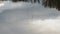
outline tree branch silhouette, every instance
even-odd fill
[[[60,0],[43,0],[42,3],[43,6],[46,7],[55,8],[59,10],[60,10]]]

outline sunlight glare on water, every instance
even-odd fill
[[[2,7],[6,4],[2,2],[0,2],[0,14],[2,12],[1,10],[1,6]]]
[[[0,7],[4,6],[4,3],[0,3]]]

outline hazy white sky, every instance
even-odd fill
[[[0,5],[1,6],[0,9],[0,34],[60,34],[60,12],[55,9],[51,8],[52,9],[48,8],[44,8],[41,4],[36,4],[26,3],[20,2],[18,3],[6,2],[1,3],[4,5]]]

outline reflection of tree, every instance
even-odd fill
[[[14,2],[22,1],[27,2],[29,0],[11,0]]]
[[[42,2],[45,8],[46,7],[55,8],[59,10],[60,10],[60,0],[43,0]]]
[[[27,2],[30,0],[11,0],[14,2],[20,1]],[[36,2],[40,3],[40,0],[34,0],[34,3],[36,3]],[[29,1],[33,2],[33,0],[31,0]]]
[[[60,10],[60,0],[42,0],[42,5],[45,7],[55,8],[59,10]],[[19,2],[20,1],[27,2],[31,1],[32,4],[33,2],[36,3],[36,2],[40,3],[40,0],[11,0],[14,2]],[[5,1],[7,0],[3,0],[1,1]]]
[[[60,0],[43,0],[42,3],[43,6],[46,7],[55,8],[59,10],[60,10]],[[24,2],[28,2],[29,0],[12,0],[14,2],[23,1]],[[40,3],[40,0],[34,0],[30,0],[31,2],[32,3],[34,1],[35,4],[37,2]]]

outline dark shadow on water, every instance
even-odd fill
[[[32,4],[33,2],[33,0],[11,0],[14,2],[22,1],[25,2],[31,1]],[[40,0],[34,0],[34,3],[38,2],[39,4],[40,2]]]
[[[55,8],[59,11],[60,11],[60,0],[43,0],[42,3],[42,4],[44,7]]]

